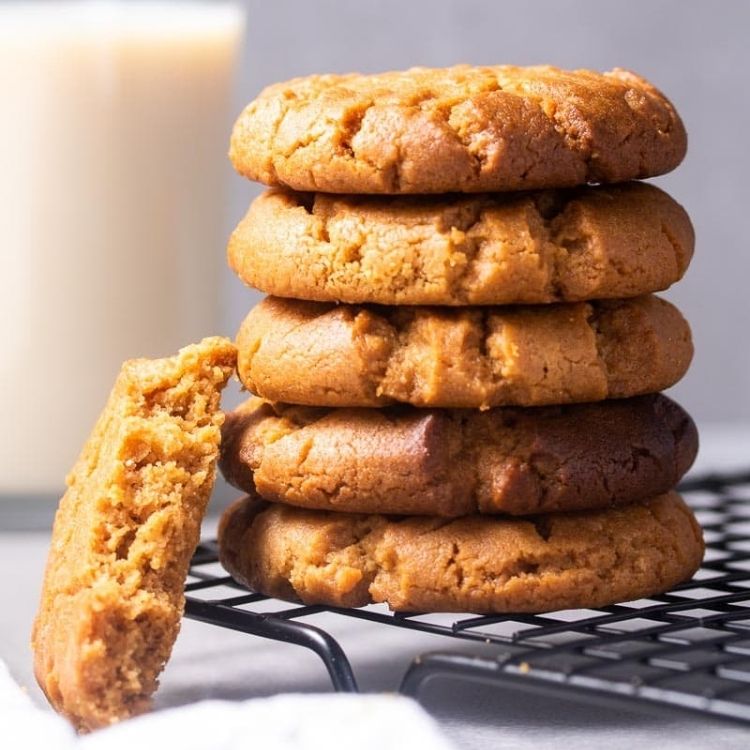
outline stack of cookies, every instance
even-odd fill
[[[415,70],[377,75],[313,76],[270,87],[245,109],[234,128],[230,156],[238,172],[272,187],[253,203],[229,242],[229,264],[244,282],[269,294],[247,317],[237,337],[239,377],[254,396],[226,418],[220,467],[228,481],[250,495],[226,511],[220,530],[221,560],[230,573],[257,591],[282,598],[347,607],[385,601],[394,610],[495,613],[594,607],[656,594],[693,575],[704,547],[695,517],[672,489],[694,460],[698,438],[691,418],[660,392],[682,378],[693,355],[689,327],[676,308],[653,294],[682,278],[695,244],[690,221],[680,205],[653,185],[630,181],[664,173],[678,165],[686,150],[686,132],[670,102],[644,79],[619,69],[604,74],[533,67],[460,68]]]

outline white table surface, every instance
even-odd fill
[[[622,711],[441,679],[426,686],[420,700],[459,747],[472,748],[629,748],[658,743],[659,748],[750,748],[750,728],[688,714],[652,714]],[[298,647],[264,640],[191,621],[185,621],[156,699],[156,708],[181,704],[208,697],[236,699],[293,691],[316,692],[331,690],[329,680],[318,657]],[[48,544],[48,532],[0,532],[0,571],[2,575],[2,598],[0,602],[0,657],[7,661],[15,677],[41,705],[45,702],[33,679],[28,641]],[[414,654],[458,646],[433,636],[327,615],[315,621],[338,638],[350,659],[363,691],[394,691]],[[714,469],[740,468],[750,466],[750,428],[702,428],[702,452],[693,473]],[[470,650],[471,645],[457,645]]]

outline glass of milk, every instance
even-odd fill
[[[233,74],[243,34],[242,10],[227,3],[57,2],[0,3],[0,372],[0,496],[19,496],[58,493],[104,402],[124,358],[162,356],[217,330],[218,278],[224,259],[224,184],[229,173],[225,156],[230,128]]]

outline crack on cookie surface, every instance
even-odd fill
[[[601,74],[585,71],[569,72],[542,66],[524,69],[507,66],[473,68],[457,67],[441,70],[422,69],[371,76],[314,76],[268,87],[241,115],[233,131],[230,155],[237,171],[251,178],[301,189],[340,193],[389,192],[427,193],[431,192],[501,190],[626,180],[663,173],[677,165],[685,154],[686,139],[682,123],[668,100],[642,78],[618,71]]]
[[[676,493],[668,494],[612,510],[549,515],[540,534],[533,521],[513,519],[479,519],[469,516],[446,523],[430,518],[393,520],[380,516],[338,516],[331,513],[269,508],[251,546],[244,547],[245,560],[237,566],[229,555],[225,564],[232,575],[251,576],[246,580],[253,589],[267,594],[274,580],[274,555],[292,540],[300,540],[299,529],[314,533],[319,552],[327,560],[324,569],[314,562],[296,575],[294,597],[307,604],[351,605],[352,565],[358,582],[366,570],[367,588],[358,591],[356,606],[384,602],[397,611],[442,611],[484,614],[511,612],[541,612],[580,607],[597,607],[663,592],[691,575],[700,564],[704,546],[694,517]],[[239,521],[238,511],[247,500],[227,511],[219,541],[222,548],[227,529]],[[339,539],[348,540],[339,525],[349,524],[356,537],[356,554]],[[366,534],[353,530],[366,520]],[[333,522],[338,528],[332,535],[327,531]]]
[[[297,194],[274,190],[259,196],[233,234],[229,246],[229,263],[245,282],[277,296],[356,303],[467,305],[534,303],[627,297],[666,288],[684,274],[692,254],[695,234],[683,209],[654,186],[634,183],[619,186],[505,195],[456,196],[455,200],[425,196],[370,197],[315,195],[313,213],[304,213]]]
[[[622,398],[661,390],[675,383],[686,371],[692,355],[689,327],[675,307],[654,296],[631,299],[539,307],[490,308],[366,307],[332,305],[266,298],[247,316],[238,336],[240,378],[250,390],[270,400],[330,406],[382,406],[402,402],[424,407],[481,408],[503,405],[532,406]],[[346,342],[334,348],[331,342]]]

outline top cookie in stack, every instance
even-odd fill
[[[698,444],[694,426],[685,411],[657,393],[683,377],[693,353],[689,327],[675,307],[651,294],[681,279],[693,254],[694,235],[686,212],[663,191],[635,180],[668,172],[684,158],[687,135],[670,101],[643,79],[629,72],[563,71],[548,67],[460,67],[372,75],[314,76],[271,86],[243,111],[232,134],[230,156],[237,171],[272,187],[255,201],[229,242],[229,263],[243,281],[272,295],[250,312],[237,337],[239,379],[258,396],[227,418],[222,463],[226,478],[252,495],[308,510],[263,505],[251,497],[229,511],[222,526],[223,562],[234,575],[262,591],[310,602],[355,605],[384,600],[397,609],[465,609],[482,612],[599,605],[662,591],[695,571],[703,545],[693,517],[675,493],[664,495],[690,466]],[[550,513],[541,524],[501,516]],[[426,564],[446,556],[445,577]],[[474,514],[448,524],[429,517]],[[606,556],[597,535],[620,551]]]
[[[230,157],[239,174],[272,186],[284,186],[295,190],[363,194],[411,194],[523,190],[618,182],[658,175],[674,169],[685,156],[687,139],[683,124],[669,101],[647,81],[619,68],[603,74],[582,70],[569,72],[545,66],[523,68],[512,66],[477,67],[459,66],[446,69],[418,69],[374,75],[316,75],[270,86],[242,112],[232,135]]]

